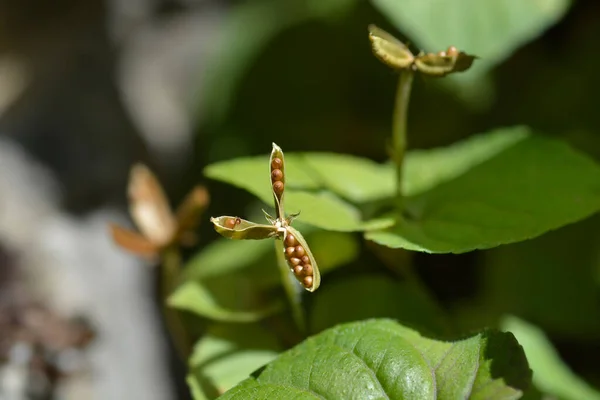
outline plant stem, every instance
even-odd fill
[[[396,163],[396,194],[398,206],[401,208],[403,205],[402,180],[403,176],[403,167],[404,157],[407,145],[407,115],[410,96],[414,73],[412,70],[406,69],[401,72],[396,94],[393,118],[392,134],[394,162]]]
[[[167,304],[167,299],[176,287],[178,277],[181,264],[181,256],[179,250],[175,247],[169,247],[163,251],[161,255],[162,260],[161,267],[161,300],[165,321],[176,351],[184,362],[186,362],[191,350],[191,346],[189,340],[185,327],[177,310],[170,308]]]
[[[292,281],[289,268],[285,259],[283,249],[283,245],[278,239],[275,243],[275,247],[277,256],[277,262],[284,288],[290,304],[293,318],[298,328],[302,334],[306,334],[306,323],[304,313],[301,302],[301,294],[293,281]]]

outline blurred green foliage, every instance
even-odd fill
[[[598,216],[585,219],[600,209],[600,170],[593,159],[600,158],[595,91],[599,86],[597,45],[599,8],[594,2],[557,0],[526,2],[515,0],[311,1],[246,0],[234,5],[212,66],[199,123],[198,150],[215,202],[210,211],[215,215],[257,216],[261,204],[243,193],[243,188],[269,205],[272,201],[265,173],[271,141],[285,149],[289,187],[286,191],[287,212],[303,211],[298,222],[307,224],[307,240],[326,275],[318,292],[289,298],[305,317],[307,326],[296,326],[285,303],[272,241],[215,241],[192,257],[184,273],[184,282],[170,302],[211,322],[207,333],[199,339],[189,378],[197,398],[213,398],[302,339],[340,323],[375,317],[389,317],[432,337],[451,339],[492,326],[512,331],[524,348],[535,378],[525,398],[541,398],[546,394],[569,400],[598,394],[591,385],[600,384],[600,368],[589,356],[600,349],[600,269]],[[373,22],[422,50],[435,52],[452,45],[480,57],[472,70],[446,79],[415,78],[408,120],[409,144],[403,185],[409,200],[401,220],[392,230],[380,230],[396,221],[392,200],[395,182],[387,148],[397,75],[378,63],[370,52],[366,27]],[[292,366],[287,352],[236,390],[260,390],[263,382],[308,388],[312,381],[286,381],[281,374]],[[291,351],[308,366],[312,343],[321,340],[319,335]],[[497,248],[463,255],[416,255],[404,249],[455,254],[503,245]],[[533,332],[525,321],[502,319],[507,312],[538,325]],[[376,247],[355,231],[367,230],[367,238],[398,250]],[[444,287],[462,287],[461,295],[447,295]],[[320,378],[337,383],[336,378],[324,370]],[[327,367],[326,371],[348,367],[344,363]],[[514,376],[492,368],[492,375]],[[520,398],[520,392],[512,392],[503,398]],[[336,357],[322,359],[324,369]],[[505,343],[496,352],[513,348]],[[240,312],[253,318],[236,319]],[[526,391],[526,384],[514,386]]]

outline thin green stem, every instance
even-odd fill
[[[278,239],[275,244],[277,256],[277,262],[284,288],[290,304],[293,318],[295,322],[302,334],[306,333],[306,323],[304,313],[301,302],[301,295],[291,278],[290,271],[284,256],[283,245]]]
[[[161,300],[165,321],[176,350],[183,361],[187,361],[189,355],[191,350],[191,346],[187,332],[179,314],[177,310],[170,308],[167,304],[167,299],[176,287],[181,265],[181,256],[178,248],[174,247],[169,247],[162,252],[161,257]]]
[[[396,94],[393,118],[392,135],[392,140],[394,160],[396,164],[396,196],[399,207],[403,207],[402,179],[403,177],[403,167],[404,157],[407,146],[407,118],[408,108],[414,73],[411,69],[406,69],[401,72]]]

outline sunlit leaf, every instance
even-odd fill
[[[188,281],[179,287],[168,299],[168,304],[173,307],[184,310],[190,311],[204,317],[220,321],[231,322],[250,322],[257,321],[282,309],[283,305],[279,302],[275,302],[270,305],[260,309],[250,310],[245,309],[235,310],[219,304],[219,299],[199,281]]]
[[[257,324],[246,324],[241,330],[239,325],[225,324],[218,324],[211,327],[208,331],[196,344],[189,362],[191,372],[187,383],[194,389],[202,393],[214,390],[218,393],[223,393],[244,379],[255,370],[273,360],[281,350],[276,336],[270,331]],[[210,382],[212,387],[202,389],[204,380]]]
[[[389,247],[436,253],[458,253],[488,248],[532,238],[554,229],[590,216],[600,208],[600,168],[590,159],[574,150],[563,142],[529,134],[522,128],[516,128],[525,133],[516,141],[456,178],[406,200],[406,217],[391,229],[365,233],[368,239]],[[461,158],[460,152],[455,152],[454,157]]]
[[[503,329],[513,333],[523,348],[533,372],[533,381],[537,388],[545,393],[553,395],[564,400],[577,400],[581,399],[594,400],[600,400],[600,392],[594,389],[582,379],[575,375],[561,359],[559,355],[545,335],[540,329],[526,322],[515,317],[506,317],[501,325]]]
[[[388,320],[369,320],[335,327],[309,339],[283,354],[224,395],[222,399],[351,399],[412,398],[425,399],[518,399],[529,384],[531,374],[521,348],[511,334],[489,331],[455,342],[443,342],[423,337],[415,331]]]

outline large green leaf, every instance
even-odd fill
[[[444,334],[448,332],[447,322],[442,312],[435,302],[415,284],[407,281],[397,282],[387,277],[379,275],[365,275],[339,281],[332,282],[315,293],[310,315],[310,329],[315,333],[340,323],[362,320],[368,318],[392,318],[419,329],[438,334]]]
[[[453,1],[439,0],[371,0],[375,5],[401,30],[427,51],[434,52],[444,50],[450,45],[480,57],[465,76],[479,75],[506,58],[519,47],[536,37],[562,17],[570,4],[569,0],[524,1],[520,0],[457,0]]]
[[[553,395],[565,400],[577,400],[581,399],[592,400],[600,400],[600,393],[572,372],[567,365],[563,362],[551,343],[540,329],[515,317],[508,317],[501,323],[502,328],[514,334],[519,342],[523,347],[534,374],[533,381],[537,388],[545,393]]]
[[[209,330],[196,344],[189,362],[190,370],[188,381],[196,400],[210,396],[211,392],[223,393],[244,379],[255,370],[273,360],[282,349],[273,333],[257,324],[246,324],[241,330],[238,325],[226,324],[218,324],[212,326]]]
[[[320,185],[349,200],[358,203],[376,200],[392,196],[395,189],[394,169],[389,165],[381,165],[367,159],[346,155],[330,153],[304,153],[302,159],[307,167],[318,175]]]
[[[349,155],[330,153],[287,153],[286,158],[286,181],[292,193],[290,196],[286,190],[286,208],[302,207],[294,203],[294,193],[298,190],[313,191],[319,189],[326,189],[354,203],[361,203],[388,198],[395,194],[395,169],[392,164],[379,164],[367,159]],[[524,138],[527,134],[527,130],[515,128],[510,130],[503,129],[469,139],[444,148],[409,151],[405,159],[403,190],[406,195],[416,195],[463,174],[476,165],[487,160]],[[250,192],[267,204],[272,205],[272,197],[268,175],[268,156],[259,156],[223,161],[206,166],[204,172],[207,177],[232,184]]]
[[[529,384],[531,374],[521,348],[511,334],[489,331],[455,342],[442,342],[423,337],[415,331],[388,320],[369,320],[335,327],[309,339],[281,355],[277,359],[225,394],[221,399],[389,399],[456,399],[460,398],[481,399],[518,399]]]
[[[282,309],[284,305],[280,302],[275,302],[261,308],[251,309],[247,306],[243,307],[240,305],[239,309],[234,309],[226,303],[231,303],[231,299],[225,299],[219,295],[219,291],[215,291],[209,290],[201,281],[188,281],[179,287],[168,299],[168,305],[180,309],[193,312],[207,318],[227,322],[250,322],[257,321]],[[242,293],[236,292],[236,288],[232,285],[229,293],[231,297],[236,297],[240,300],[247,298]]]
[[[503,148],[500,152],[490,153],[488,158],[461,175],[420,194],[410,197],[406,200],[407,216],[392,229],[376,231],[365,233],[367,238],[385,246],[434,253],[458,253],[493,247],[536,237],[548,231],[590,216],[600,208],[600,168],[590,159],[574,150],[563,142],[529,134],[525,128],[511,128],[505,132],[520,132],[520,139]],[[454,152],[453,157],[461,158],[460,152]]]

